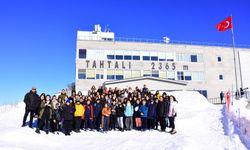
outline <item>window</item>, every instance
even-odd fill
[[[158,56],[151,56],[151,60],[154,61],[158,61]]]
[[[139,70],[133,70],[132,73],[132,77],[140,77],[141,75],[141,71]]]
[[[158,56],[159,61],[166,61],[166,57],[164,52],[160,52],[159,51]]]
[[[133,56],[133,60],[140,60],[140,56]]]
[[[123,55],[116,55],[115,59],[116,58],[118,60],[123,60]]]
[[[218,63],[219,62],[223,61],[222,60],[222,59],[219,55],[217,58]]]
[[[203,95],[203,96],[207,98],[207,90],[198,90],[199,93]]]
[[[149,70],[144,70],[143,73],[144,78],[146,76],[151,76],[151,71]]]
[[[174,53],[168,53],[170,52],[166,53],[166,60],[172,62],[174,61]]]
[[[191,72],[185,72],[185,80],[187,81],[191,81],[192,79]]]
[[[124,76],[122,75],[116,75],[116,80],[120,80],[124,79]]]
[[[197,61],[199,62],[203,62],[203,54],[198,54],[197,57]]]
[[[197,62],[197,55],[192,55],[190,56],[191,58],[191,62]]]
[[[183,54],[179,53],[177,53],[176,56],[176,60],[179,62],[183,62],[184,61]]]
[[[223,75],[219,75],[219,80],[223,80]]]
[[[167,77],[167,75],[165,71],[159,71],[159,77],[162,78],[166,79]]]
[[[195,81],[204,81],[205,80],[204,73],[205,72],[192,72],[192,80]]]
[[[184,61],[187,62],[191,62],[191,58],[189,54],[183,54],[184,58]]]
[[[93,69],[90,69],[86,70],[87,79],[95,79],[95,70]]]
[[[116,80],[120,80],[124,79],[123,72],[123,70],[116,70],[115,73],[116,74],[115,77]]]
[[[114,59],[116,57],[113,55],[107,55],[107,59]]]
[[[86,70],[84,69],[78,69],[78,79],[86,79]]]
[[[167,71],[167,79],[171,80],[175,80],[175,72],[173,71]]]
[[[152,77],[159,77],[159,71],[152,71]]]
[[[110,80],[114,80],[115,78],[115,70],[107,70],[107,79]]]
[[[79,49],[79,59],[86,59],[86,49]]]
[[[92,60],[97,60],[95,59],[99,60],[100,59],[99,55],[100,57],[100,50],[96,50],[90,49],[92,50],[88,50],[88,54],[86,58]]]
[[[124,60],[132,60],[132,56],[130,55],[125,55],[124,58]]]
[[[133,60],[140,60],[140,51],[136,50],[137,51],[132,51]],[[126,52],[126,54],[127,54],[127,53]]]
[[[96,72],[96,79],[104,79],[104,70],[101,70],[97,69]]]
[[[132,76],[131,72],[132,73],[130,70],[125,70],[123,71],[124,73],[124,78],[126,79],[127,78],[131,78]]]
[[[184,80],[184,76],[183,71],[178,71],[177,74],[177,79],[180,80]]]
[[[143,60],[149,61],[150,60],[150,56],[143,56]]]

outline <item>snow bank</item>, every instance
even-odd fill
[[[65,136],[61,133],[58,135],[51,134],[47,135],[43,132],[39,135],[34,132],[35,129],[31,129],[27,127],[21,128],[22,119],[24,111],[24,104],[22,103],[0,115],[0,149],[34,150],[47,149],[103,149],[101,150],[110,149],[119,149],[123,150],[128,149],[155,149],[159,150],[168,149],[174,149],[181,150],[185,149],[189,150],[209,150],[214,149],[219,150],[230,149],[232,144],[228,136],[224,134],[223,125],[220,119],[223,117],[221,111],[222,106],[216,106],[209,103],[207,101],[204,97],[197,92],[184,91],[184,92],[179,91],[177,92],[168,92],[169,95],[174,95],[178,101],[178,112],[176,120],[176,124],[177,134],[171,135],[166,132],[161,132],[153,130],[144,132],[138,131],[125,131],[127,132],[112,131],[105,134],[97,132],[83,131],[80,133],[73,133],[72,136]],[[246,149],[240,141],[237,141],[239,149]]]
[[[238,135],[243,143],[245,144],[248,149],[250,149],[250,110],[246,108],[247,103],[248,103],[246,99],[242,99],[238,100],[234,100],[233,102],[233,105],[230,105],[231,108],[229,114],[228,112],[228,116],[233,125],[234,131],[234,133]]]

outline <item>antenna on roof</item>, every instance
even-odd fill
[[[110,32],[109,25],[108,23],[105,27],[104,33],[105,32]]]
[[[166,35],[164,38],[163,36],[164,43],[166,43],[166,44],[170,43],[170,37],[169,39]]]

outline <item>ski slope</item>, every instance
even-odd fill
[[[156,131],[148,131],[144,132],[138,131],[127,131],[123,132],[115,131],[111,131],[106,134],[100,133],[99,132],[83,131],[80,133],[74,133],[70,136],[65,136],[61,133],[58,135],[51,134],[46,135],[43,131],[40,135],[35,133],[35,129],[31,129],[27,127],[22,128],[21,125],[24,112],[24,104],[20,102],[17,106],[11,107],[0,113],[0,150],[31,150],[54,149],[103,149],[101,150],[110,149],[117,149],[121,150],[134,149],[152,149],[163,150],[167,149],[182,150],[212,150],[238,149],[242,150],[247,149],[242,143],[237,135],[233,135],[229,136],[226,132],[229,132],[225,128],[225,119],[223,115],[222,106],[216,106],[208,103],[206,99],[197,92],[179,91],[177,92],[170,92],[167,94],[176,96],[177,100],[179,101],[178,106],[178,115],[176,119],[176,124],[177,134],[171,136],[169,133]],[[4,108],[0,107],[0,111]]]

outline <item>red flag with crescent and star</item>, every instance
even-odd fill
[[[216,28],[220,31],[225,31],[232,28],[233,27],[232,24],[232,16],[230,16],[224,20],[218,24],[217,23]]]

